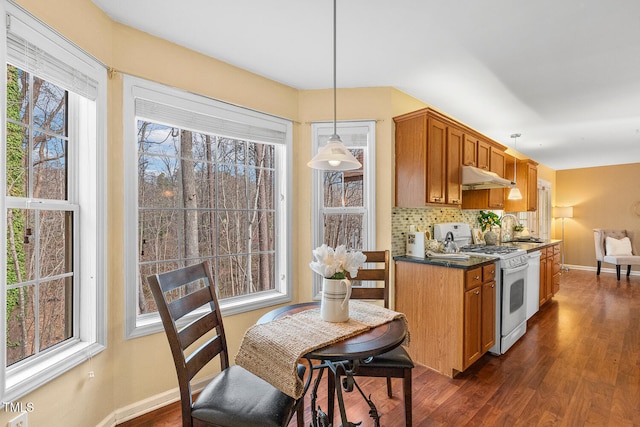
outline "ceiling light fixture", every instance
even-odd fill
[[[511,200],[520,200],[522,199],[522,195],[516,183],[516,186],[512,187],[508,195],[508,199]],[[510,136],[514,139],[514,150],[516,150],[516,144],[517,138],[521,136],[521,134],[519,133],[515,133]],[[514,174],[513,178],[514,184],[516,181],[516,169],[517,159],[514,154]]]
[[[310,168],[325,170],[344,171],[358,169],[363,166],[344,145],[337,133],[337,113],[336,90],[336,0],[334,0],[333,5],[333,94],[334,106],[333,135],[331,135],[326,145],[319,149],[317,154],[307,164]]]

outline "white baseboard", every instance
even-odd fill
[[[101,421],[96,427],[114,427],[118,424],[128,421],[165,406],[177,401],[180,399],[179,390],[177,387],[126,406],[115,410]],[[214,376],[210,376],[193,383],[191,388],[196,392],[201,391],[204,387]]]
[[[590,271],[597,272],[597,267],[588,266],[574,265],[564,264],[570,270],[577,270]],[[611,273],[616,274],[616,270],[614,266],[614,268],[607,268],[601,267],[601,273]],[[640,276],[640,271],[636,271],[632,270],[630,274],[632,276]],[[626,274],[626,264],[621,267],[621,276]]]

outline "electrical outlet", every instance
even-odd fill
[[[8,422],[7,427],[28,427],[27,418],[27,412],[24,412]]]

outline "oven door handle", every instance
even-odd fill
[[[503,269],[503,274],[511,274],[519,272],[528,268],[528,263],[525,264],[517,267],[509,268],[507,268]]]

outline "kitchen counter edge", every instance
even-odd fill
[[[426,265],[447,267],[467,270],[489,264],[494,263],[498,260],[492,257],[478,256],[471,256],[465,260],[450,260],[443,258],[420,258],[408,256],[396,256],[392,258],[397,262],[409,262],[422,264]]]

